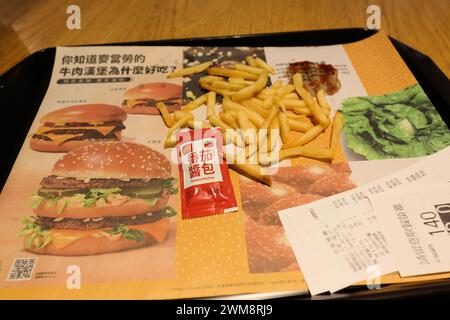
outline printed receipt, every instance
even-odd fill
[[[280,211],[279,215],[311,293],[313,295],[322,293],[327,291],[334,292],[360,281],[366,280],[399,270],[396,256],[398,253],[397,248],[391,245],[392,239],[391,229],[387,229],[384,217],[380,219],[378,211],[374,204],[382,202],[391,192],[401,193],[412,188],[426,189],[424,185],[431,185],[439,181],[448,183],[450,176],[450,146],[396,173],[360,187],[327,198],[313,203]],[[397,230],[397,237],[401,236]]]
[[[393,192],[386,197],[374,199],[373,206],[386,233],[386,237],[396,261],[401,276],[412,276],[445,272],[450,271],[450,185],[447,181],[442,183],[429,186],[425,188],[410,190],[406,192]]]

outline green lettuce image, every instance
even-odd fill
[[[344,118],[344,130],[347,147],[369,160],[382,159],[416,157],[432,154],[450,145],[450,131],[420,86],[416,84],[401,91],[380,96],[347,98],[342,103],[342,110]]]

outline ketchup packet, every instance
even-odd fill
[[[230,178],[227,164],[222,157],[222,145],[223,137],[219,128],[213,128],[209,129],[199,129],[177,133],[177,153],[180,176],[180,186],[182,210],[182,219],[188,219],[234,212],[238,210],[237,204]]]

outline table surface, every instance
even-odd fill
[[[307,30],[359,27],[366,27],[366,21],[369,15],[366,11],[369,4],[377,4],[381,9],[381,26],[389,35],[430,56],[449,78],[450,74],[450,0],[267,0],[163,0],[76,0],[9,0],[0,2],[0,36],[2,43],[0,50],[0,74],[4,72],[32,53],[43,48],[58,46],[137,41],[197,37],[251,34]],[[72,4],[78,4],[81,10],[81,30],[68,30],[66,26],[67,7]]]

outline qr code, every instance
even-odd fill
[[[37,260],[36,256],[32,258],[16,258],[14,261],[8,276],[7,281],[28,280],[32,278],[33,272]]]

